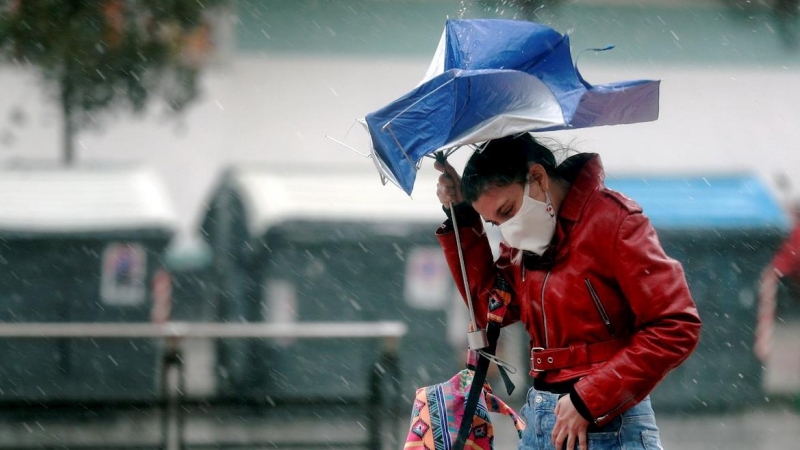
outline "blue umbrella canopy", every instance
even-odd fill
[[[381,174],[410,194],[422,158],[438,151],[452,149],[522,132],[549,131],[652,121],[658,118],[659,80],[637,80],[598,85],[590,85],[580,75],[572,60],[568,37],[540,24],[513,20],[478,19],[474,20],[448,20],[441,40],[425,78],[415,89],[388,105],[367,115],[365,121],[372,145],[372,156]]]

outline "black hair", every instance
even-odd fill
[[[473,203],[489,188],[527,182],[530,164],[541,164],[549,175],[555,176],[556,160],[552,151],[538,142],[527,132],[519,135],[507,136],[489,141],[471,156],[466,165],[462,175],[462,194],[466,202]]]

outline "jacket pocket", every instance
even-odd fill
[[[609,333],[612,337],[615,335],[614,330],[609,317],[601,300],[599,296],[593,286],[589,278],[585,278],[585,283],[589,292],[591,298],[597,310]]]

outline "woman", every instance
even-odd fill
[[[767,267],[763,270],[759,281],[758,310],[753,350],[756,356],[762,363],[767,364],[770,356],[777,303],[777,296],[780,282],[787,279],[790,292],[796,293],[797,288],[800,284],[800,201],[792,206],[793,228],[789,235],[783,242]]]
[[[469,159],[461,179],[451,166],[437,163],[437,169],[444,172],[438,181],[437,196],[443,205],[454,203],[475,312],[480,327],[485,326],[488,299],[494,289],[512,298],[503,325],[521,320],[530,336],[533,385],[521,413],[528,424],[518,449],[655,448],[661,447],[649,394],[664,376],[687,358],[698,342],[701,323],[680,264],[666,256],[650,223],[637,203],[603,185],[604,173],[598,154],[575,154],[557,166],[552,152],[526,134],[491,141]],[[449,219],[436,231],[458,287],[464,292],[452,223]],[[480,219],[499,228],[503,237],[498,258],[495,262]]]

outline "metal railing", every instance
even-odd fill
[[[399,385],[398,354],[401,339],[407,332],[407,326],[401,322],[312,322],[287,324],[249,323],[193,323],[189,322],[141,323],[0,323],[0,339],[22,338],[99,339],[151,339],[164,341],[163,367],[161,382],[163,399],[162,430],[162,449],[167,450],[178,450],[186,447],[183,404],[185,389],[185,375],[183,369],[182,342],[188,339],[275,338],[310,339],[351,339],[380,340],[383,345],[380,360],[375,362],[369,375],[369,390],[365,405],[376,410],[368,414],[366,447],[373,450],[381,449],[382,432],[386,420],[392,420],[394,416],[385,409],[387,403],[383,385],[388,381]],[[224,442],[215,442],[200,445],[218,448],[226,446]]]

